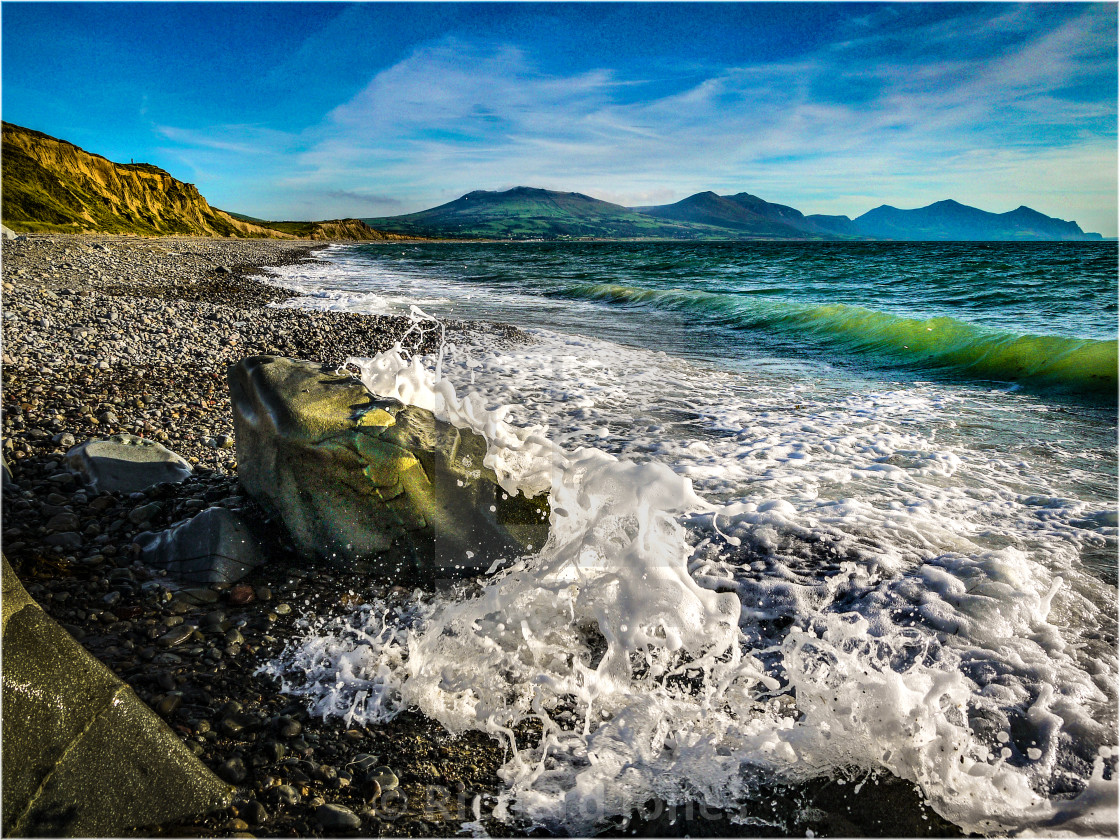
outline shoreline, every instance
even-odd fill
[[[47,235],[4,243],[3,451],[18,489],[4,491],[4,553],[36,601],[159,714],[203,762],[239,788],[232,808],[188,823],[152,827],[151,834],[190,836],[456,836],[472,820],[476,796],[482,823],[491,836],[526,836],[526,828],[497,821],[489,815],[504,787],[496,772],[506,758],[501,744],[480,732],[454,738],[433,721],[409,711],[382,725],[356,726],[310,717],[302,700],[278,693],[274,679],[253,674],[301,632],[296,621],[310,613],[322,618],[348,612],[362,590],[400,606],[410,593],[385,582],[358,582],[327,566],[298,559],[277,538],[269,561],[240,582],[251,586],[251,597],[222,586],[186,592],[136,560],[132,542],[137,533],[164,529],[211,505],[264,515],[238,488],[225,367],[247,355],[270,353],[337,364],[348,355],[370,355],[391,346],[410,322],[400,317],[268,307],[293,295],[256,278],[265,267],[310,260],[331,242]],[[131,497],[85,491],[60,465],[62,454],[77,442],[127,431],[153,438],[192,462],[196,474],[179,485],[161,485]],[[832,816],[800,817],[837,794],[829,779],[774,794],[792,827],[837,835],[881,833],[889,816],[908,815],[895,831],[919,828],[951,834],[956,831],[920,802],[910,785],[884,776],[875,795],[893,803],[878,810],[865,801],[863,825]],[[765,836],[775,831],[735,823],[700,806],[700,818],[669,821],[675,809],[637,825],[654,834],[712,833]],[[401,782],[397,794],[371,798],[347,768],[363,753],[392,768]],[[323,803],[345,805],[363,820],[357,832],[325,828],[315,818]],[[482,331],[499,341],[524,341],[524,334],[509,325],[445,321],[450,331]],[[64,513],[77,518],[74,544],[50,546],[51,521]],[[160,641],[174,628],[195,628],[175,644]]]
[[[256,278],[264,268],[307,260],[329,243],[47,235],[3,243],[3,404],[4,455],[16,487],[4,490],[3,544],[5,556],[36,602],[163,718],[205,764],[239,789],[229,810],[179,825],[152,827],[149,833],[176,836],[312,836],[324,833],[314,814],[323,803],[347,806],[363,819],[360,834],[378,836],[436,836],[458,832],[459,822],[473,820],[470,804],[477,794],[485,816],[501,783],[493,773],[503,760],[500,745],[483,734],[453,739],[437,724],[411,712],[376,728],[310,718],[301,700],[279,693],[274,679],[252,673],[299,633],[296,620],[310,610],[323,617],[355,603],[348,591],[359,588],[334,569],[297,558],[277,539],[270,560],[239,583],[253,587],[250,603],[231,603],[228,586],[187,592],[134,559],[135,534],[167,528],[208,506],[226,507],[264,518],[237,485],[232,422],[224,369],[245,356],[269,353],[338,364],[348,355],[370,355],[391,346],[409,325],[407,318],[267,307],[293,296]],[[160,485],[130,496],[87,491],[60,466],[65,451],[78,443],[122,432],[151,437],[191,461],[196,473],[178,485]],[[360,753],[373,754],[399,776],[400,789],[371,809],[367,792],[347,783],[347,765]],[[77,517],[77,545],[51,546],[49,522],[61,513]],[[504,325],[452,324],[449,331],[491,331],[498,340],[521,340],[520,332]],[[187,641],[171,646],[159,641],[171,628],[196,625]],[[429,813],[430,791],[443,791],[455,809]],[[398,603],[409,593],[382,583],[366,589]],[[495,837],[511,833],[509,826],[493,823]],[[222,766],[239,758],[243,768]]]

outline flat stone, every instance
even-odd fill
[[[157,484],[167,482],[179,482],[192,475],[193,469],[185,459],[158,443],[131,434],[122,434],[103,439],[90,441],[71,448],[66,455],[66,465],[96,491],[128,493],[138,492]]]
[[[191,818],[229,805],[231,790],[198,761],[168,726],[110,671],[86,652],[35,604],[4,559],[2,605],[4,731],[2,749],[2,828],[4,836],[130,836],[139,828]]]
[[[328,829],[357,829],[361,827],[361,819],[351,810],[340,805],[324,804],[316,809],[315,816],[320,825]]]
[[[166,647],[172,647],[180,644],[186,641],[194,633],[194,628],[189,625],[182,624],[159,636],[157,643]]]
[[[213,590],[201,587],[191,587],[193,588],[184,589],[177,593],[175,597],[195,605],[209,605],[217,602],[218,598],[218,594]]]
[[[209,508],[189,520],[164,531],[156,533],[146,532],[137,536],[135,541],[141,546],[143,561],[155,567],[166,569],[172,576],[183,582],[200,584],[235,583],[265,561],[263,543],[247,519],[240,514],[225,508]]]

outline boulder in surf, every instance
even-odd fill
[[[484,465],[486,442],[481,436],[437,419],[430,411],[375,396],[358,378],[313,363],[272,356],[246,357],[227,372],[235,424],[239,480],[248,493],[285,525],[295,549],[302,554],[329,560],[343,569],[414,581],[471,575],[486,571],[495,561],[514,559],[533,545],[540,547],[547,536],[548,501],[507,494],[499,487],[494,472]]]

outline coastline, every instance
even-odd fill
[[[277,539],[271,560],[242,581],[254,587],[249,603],[232,603],[227,587],[185,594],[133,559],[132,540],[138,532],[165,528],[212,504],[263,516],[237,486],[225,368],[244,356],[271,353],[338,365],[347,355],[370,355],[391,346],[410,323],[403,318],[268,307],[291,295],[254,277],[264,267],[313,258],[321,242],[160,239],[46,235],[4,243],[4,453],[19,489],[4,492],[4,553],[37,602],[155,709],[206,764],[232,781],[238,769],[222,766],[240,758],[244,771],[232,809],[190,823],[152,828],[151,833],[182,836],[299,835],[453,836],[475,819],[473,804],[490,836],[523,836],[526,831],[488,816],[503,785],[496,772],[506,758],[498,742],[478,732],[454,738],[432,721],[410,711],[383,725],[367,727],[309,718],[301,701],[278,693],[275,681],[252,673],[296,635],[301,614],[332,615],[354,606],[357,584],[332,569],[297,559]],[[144,433],[189,459],[197,470],[190,480],[129,497],[86,492],[60,468],[61,457],[73,444],[119,432]],[[854,823],[844,823],[811,808],[838,794],[829,780],[775,796],[793,825],[835,835],[955,831],[920,802],[908,784],[884,777],[875,794],[885,805],[858,804]],[[774,831],[702,814],[670,823],[666,813],[644,824],[655,834],[713,833],[764,836]],[[400,779],[399,794],[370,801],[369,790],[347,782],[347,767],[363,752],[391,767]],[[361,831],[334,831],[316,822],[315,811],[321,803],[344,805],[362,818]],[[50,547],[48,522],[62,512],[78,517],[79,545]],[[448,322],[449,330],[483,330],[498,339],[516,341],[522,336],[513,326]],[[173,627],[196,626],[185,642],[172,648],[158,640]],[[380,583],[376,593],[399,605],[409,593]]]
[[[278,692],[273,678],[253,676],[254,668],[281,652],[302,613],[328,614],[353,603],[357,583],[293,556],[277,539],[271,559],[241,582],[254,587],[251,603],[231,605],[227,586],[184,595],[170,580],[134,561],[133,536],[145,530],[158,531],[212,505],[263,516],[238,489],[226,367],[244,356],[269,353],[338,364],[348,355],[369,355],[392,346],[411,323],[405,318],[267,307],[292,295],[254,278],[266,267],[313,259],[322,242],[42,235],[3,243],[3,361],[4,454],[16,486],[4,491],[3,542],[5,556],[38,604],[160,714],[205,764],[231,782],[240,774],[221,766],[238,757],[246,768],[231,809],[189,823],[151,828],[149,833],[175,836],[312,835],[323,832],[314,815],[320,804],[342,804],[361,816],[364,835],[427,836],[456,833],[459,824],[444,826],[444,817],[471,820],[470,799],[480,794],[484,811],[501,783],[493,773],[503,760],[499,745],[484,735],[453,740],[437,724],[406,713],[389,724],[369,728],[309,718],[302,703]],[[193,463],[195,475],[178,485],[160,485],[133,496],[85,491],[59,464],[66,450],[84,441],[123,432],[154,438]],[[366,792],[345,783],[347,764],[359,753],[374,754],[399,775],[400,789],[372,810]],[[80,545],[48,546],[49,521],[60,512],[77,516]],[[505,326],[450,324],[449,330],[492,330],[496,337],[517,341],[518,331]],[[185,643],[171,647],[158,641],[171,627],[199,626]],[[432,813],[427,790],[446,790],[455,809]],[[400,602],[409,593],[383,585],[375,590]],[[141,520],[132,512],[155,505],[151,517]]]

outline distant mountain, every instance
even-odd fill
[[[877,238],[914,241],[939,240],[991,241],[1000,240],[1041,241],[1066,240],[1101,240],[1101,234],[1086,233],[1075,223],[1050,217],[1024,206],[1002,214],[991,213],[950,200],[943,200],[922,208],[905,211],[885,204],[855,219],[854,224],[863,234]]]
[[[869,235],[861,231],[849,217],[844,215],[832,215],[812,214],[805,217],[806,221],[812,224],[814,228],[827,235],[852,238],[869,238]]]
[[[661,220],[619,205],[603,201],[578,193],[523,187],[517,187],[504,191],[474,191],[446,204],[427,210],[400,216],[362,219],[369,225],[385,230],[403,234],[465,238],[531,239],[596,238],[658,238],[681,239],[726,238],[728,231],[685,221]]]
[[[773,203],[746,192],[724,196],[706,190],[672,204],[628,208],[578,193],[523,187],[502,191],[475,191],[438,207],[407,215],[364,219],[365,224],[404,236],[501,239],[575,239],[579,238],[705,240],[853,240],[891,239],[896,240],[1101,240],[1100,234],[1085,234],[1076,223],[1055,219],[1025,207],[1003,214],[991,213],[953,201],[944,201],[916,210],[902,210],[885,205],[854,219],[841,215],[805,215],[791,206]],[[295,223],[263,223],[284,231],[295,232]]]
[[[181,234],[209,236],[283,237],[287,235],[236,219],[209,205],[194,185],[179,181],[163,170],[148,164],[119,164],[48,135],[6,122],[2,126],[2,205],[0,215],[4,224],[15,231],[131,233],[149,235]]]
[[[735,232],[738,237],[755,237],[804,239],[811,235],[804,223],[804,216],[793,208],[770,203],[747,193],[730,196],[720,196],[710,190],[696,194],[670,205],[633,208],[644,215],[670,220],[700,224]]]

